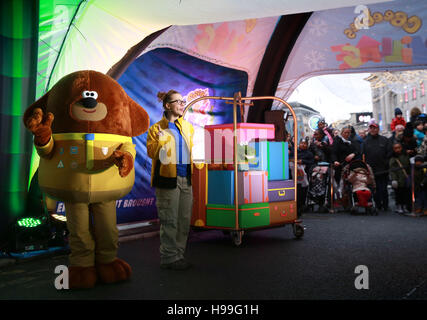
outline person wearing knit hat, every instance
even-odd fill
[[[396,131],[392,132],[392,136],[389,138],[391,142],[392,145],[396,142],[402,143],[403,141],[403,133],[405,129],[405,127],[404,126],[399,124],[400,125],[396,125],[395,130]]]
[[[420,155],[417,155],[416,157],[415,155],[414,162],[419,162],[424,163],[424,156]]]
[[[373,126],[377,128],[379,128],[379,126],[375,119],[373,118],[371,118],[368,123],[368,129]]]
[[[391,123],[390,125],[391,131],[393,131],[394,132],[397,125],[401,125],[406,126],[406,122],[402,115],[402,112],[400,108],[395,108],[394,113],[395,114],[395,118],[393,118]]]

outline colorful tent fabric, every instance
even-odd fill
[[[314,12],[290,56],[287,60],[279,87],[288,91],[276,94],[285,97],[302,79],[317,72],[328,73],[329,61],[343,60],[340,65],[348,65],[354,70],[348,70],[335,66],[333,70],[337,72],[361,71],[342,57],[338,52],[346,42],[335,42],[337,51],[326,64],[322,66],[322,56],[311,52],[309,46],[318,45],[321,38],[328,36],[322,32],[322,20],[333,26],[342,12],[347,18],[347,25],[356,16],[355,7],[364,4],[375,9],[378,3],[383,3],[381,9],[404,7],[403,11],[413,14],[426,12],[424,1],[418,0],[403,1],[367,0],[260,0],[236,1],[222,0],[210,1],[188,0],[134,0],[125,2],[113,0],[46,0],[40,1],[38,11],[27,4],[35,5],[38,1],[6,0],[2,3],[1,35],[3,44],[14,44],[2,51],[2,83],[13,83],[13,91],[5,90],[2,99],[1,119],[2,123],[1,147],[4,154],[2,167],[11,168],[6,178],[2,177],[2,192],[9,195],[16,206],[8,202],[2,210],[8,213],[15,210],[17,215],[23,213],[23,206],[19,204],[19,198],[29,184],[28,177],[31,149],[28,142],[20,143],[16,141],[30,141],[31,138],[22,126],[21,117],[26,107],[50,88],[63,76],[76,70],[91,69],[107,73],[135,45],[153,33],[172,26],[146,48],[143,54],[162,48],[169,48],[217,65],[245,72],[248,76],[246,94],[250,95],[254,91],[262,63],[268,66],[265,60],[267,47],[273,50],[271,40],[282,17],[300,13]],[[18,37],[19,30],[25,30],[33,18],[39,18],[38,54],[27,50],[26,39],[33,39],[37,36],[28,37],[23,33]],[[410,35],[411,39],[405,38],[402,49],[423,50],[423,36]],[[30,62],[34,57],[38,57],[37,70],[20,73],[19,70],[29,70]],[[360,37],[346,41],[352,46],[358,48]],[[37,156],[32,163],[31,177],[37,167]],[[405,58],[402,65],[408,61],[408,51],[405,50]],[[365,39],[360,45],[373,44]],[[284,21],[282,28],[292,27]],[[335,19],[329,19],[329,14],[336,15]],[[325,42],[327,50],[332,46]],[[282,70],[270,70],[273,74]],[[31,19],[23,18],[27,14]],[[395,45],[392,41],[392,53]],[[6,140],[13,137],[13,142]]]

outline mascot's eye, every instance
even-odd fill
[[[97,99],[98,97],[98,95],[96,91],[89,91],[85,90],[84,92],[83,90],[82,97],[85,98],[92,98]]]

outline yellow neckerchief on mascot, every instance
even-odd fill
[[[94,142],[95,140],[99,141],[120,142],[124,143],[128,142],[132,143],[132,137],[124,136],[114,134],[96,133],[87,134],[89,133],[61,133],[59,134],[53,134],[53,138],[58,141],[65,140],[86,140],[86,167],[89,171],[93,168],[94,164]]]

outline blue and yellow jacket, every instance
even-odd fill
[[[147,154],[152,159],[151,180],[151,186],[163,188],[174,188],[177,186],[176,147],[175,137],[169,128],[169,120],[163,116],[161,120],[149,128],[147,139]],[[185,142],[188,151],[190,162],[188,165],[188,180],[190,184],[193,164],[192,152],[194,129],[192,125],[181,117],[175,121],[175,124],[179,130]],[[164,133],[162,136],[158,137],[158,125]]]

